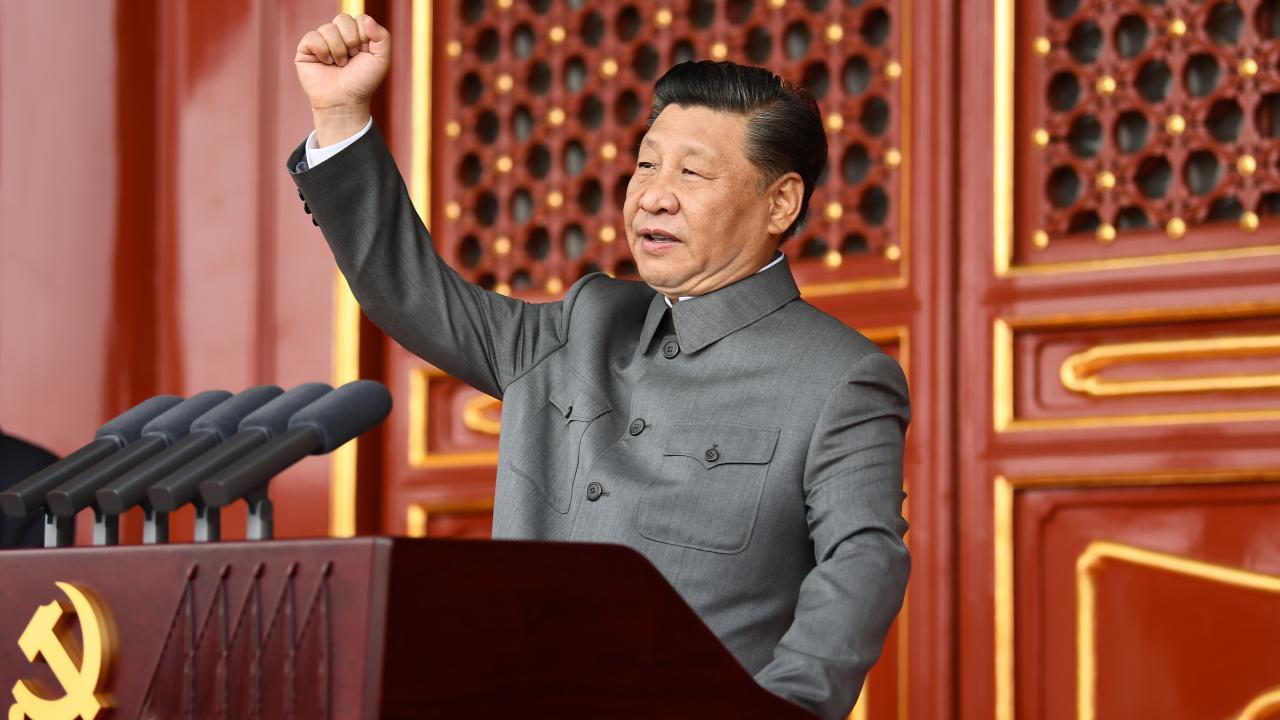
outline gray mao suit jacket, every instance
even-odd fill
[[[902,603],[911,561],[903,541],[903,440],[909,417],[908,389],[900,366],[866,338],[802,300],[786,262],[709,294],[669,305],[645,284],[591,274],[574,283],[562,301],[534,305],[492,293],[465,281],[438,257],[376,126],[344,151],[308,170],[301,146],[288,161],[293,177],[360,304],[373,321],[406,349],[503,402],[493,537],[618,543],[638,550],[654,564],[750,673],[766,688],[829,719],[847,715]]]

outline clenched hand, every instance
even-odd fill
[[[310,101],[319,146],[327,146],[349,137],[364,127],[370,116],[370,99],[387,74],[391,56],[391,40],[389,32],[368,15],[353,16],[341,13],[331,21],[305,34],[297,47],[295,63],[300,85]]]

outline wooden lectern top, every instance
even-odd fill
[[[583,718],[804,718],[813,716],[760,688],[650,563],[632,549],[605,544],[359,538],[9,551],[0,553],[0,683],[12,691],[7,718],[53,716],[73,709],[90,718],[317,718],[530,717]]]

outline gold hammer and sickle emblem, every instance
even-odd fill
[[[57,587],[70,599],[71,607],[56,599],[38,608],[17,641],[28,661],[35,662],[38,655],[46,663],[65,692],[62,697],[51,698],[32,681],[18,680],[11,689],[15,703],[9,709],[8,720],[75,720],[93,720],[102,709],[110,705],[110,698],[98,692],[99,686],[106,676],[111,644],[111,625],[102,608],[80,589],[68,583],[56,582]],[[68,642],[58,633],[57,627],[72,608],[79,620],[82,632],[82,643]]]

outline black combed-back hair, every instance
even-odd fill
[[[698,107],[747,116],[744,154],[760,173],[762,190],[786,173],[794,171],[803,179],[804,190],[800,211],[796,219],[780,238],[785,240],[795,234],[805,221],[811,196],[827,161],[828,146],[818,105],[808,91],[789,83],[765,68],[747,66],[725,61],[689,61],[672,66],[655,84],[651,112],[647,121],[651,125],[667,106]]]

